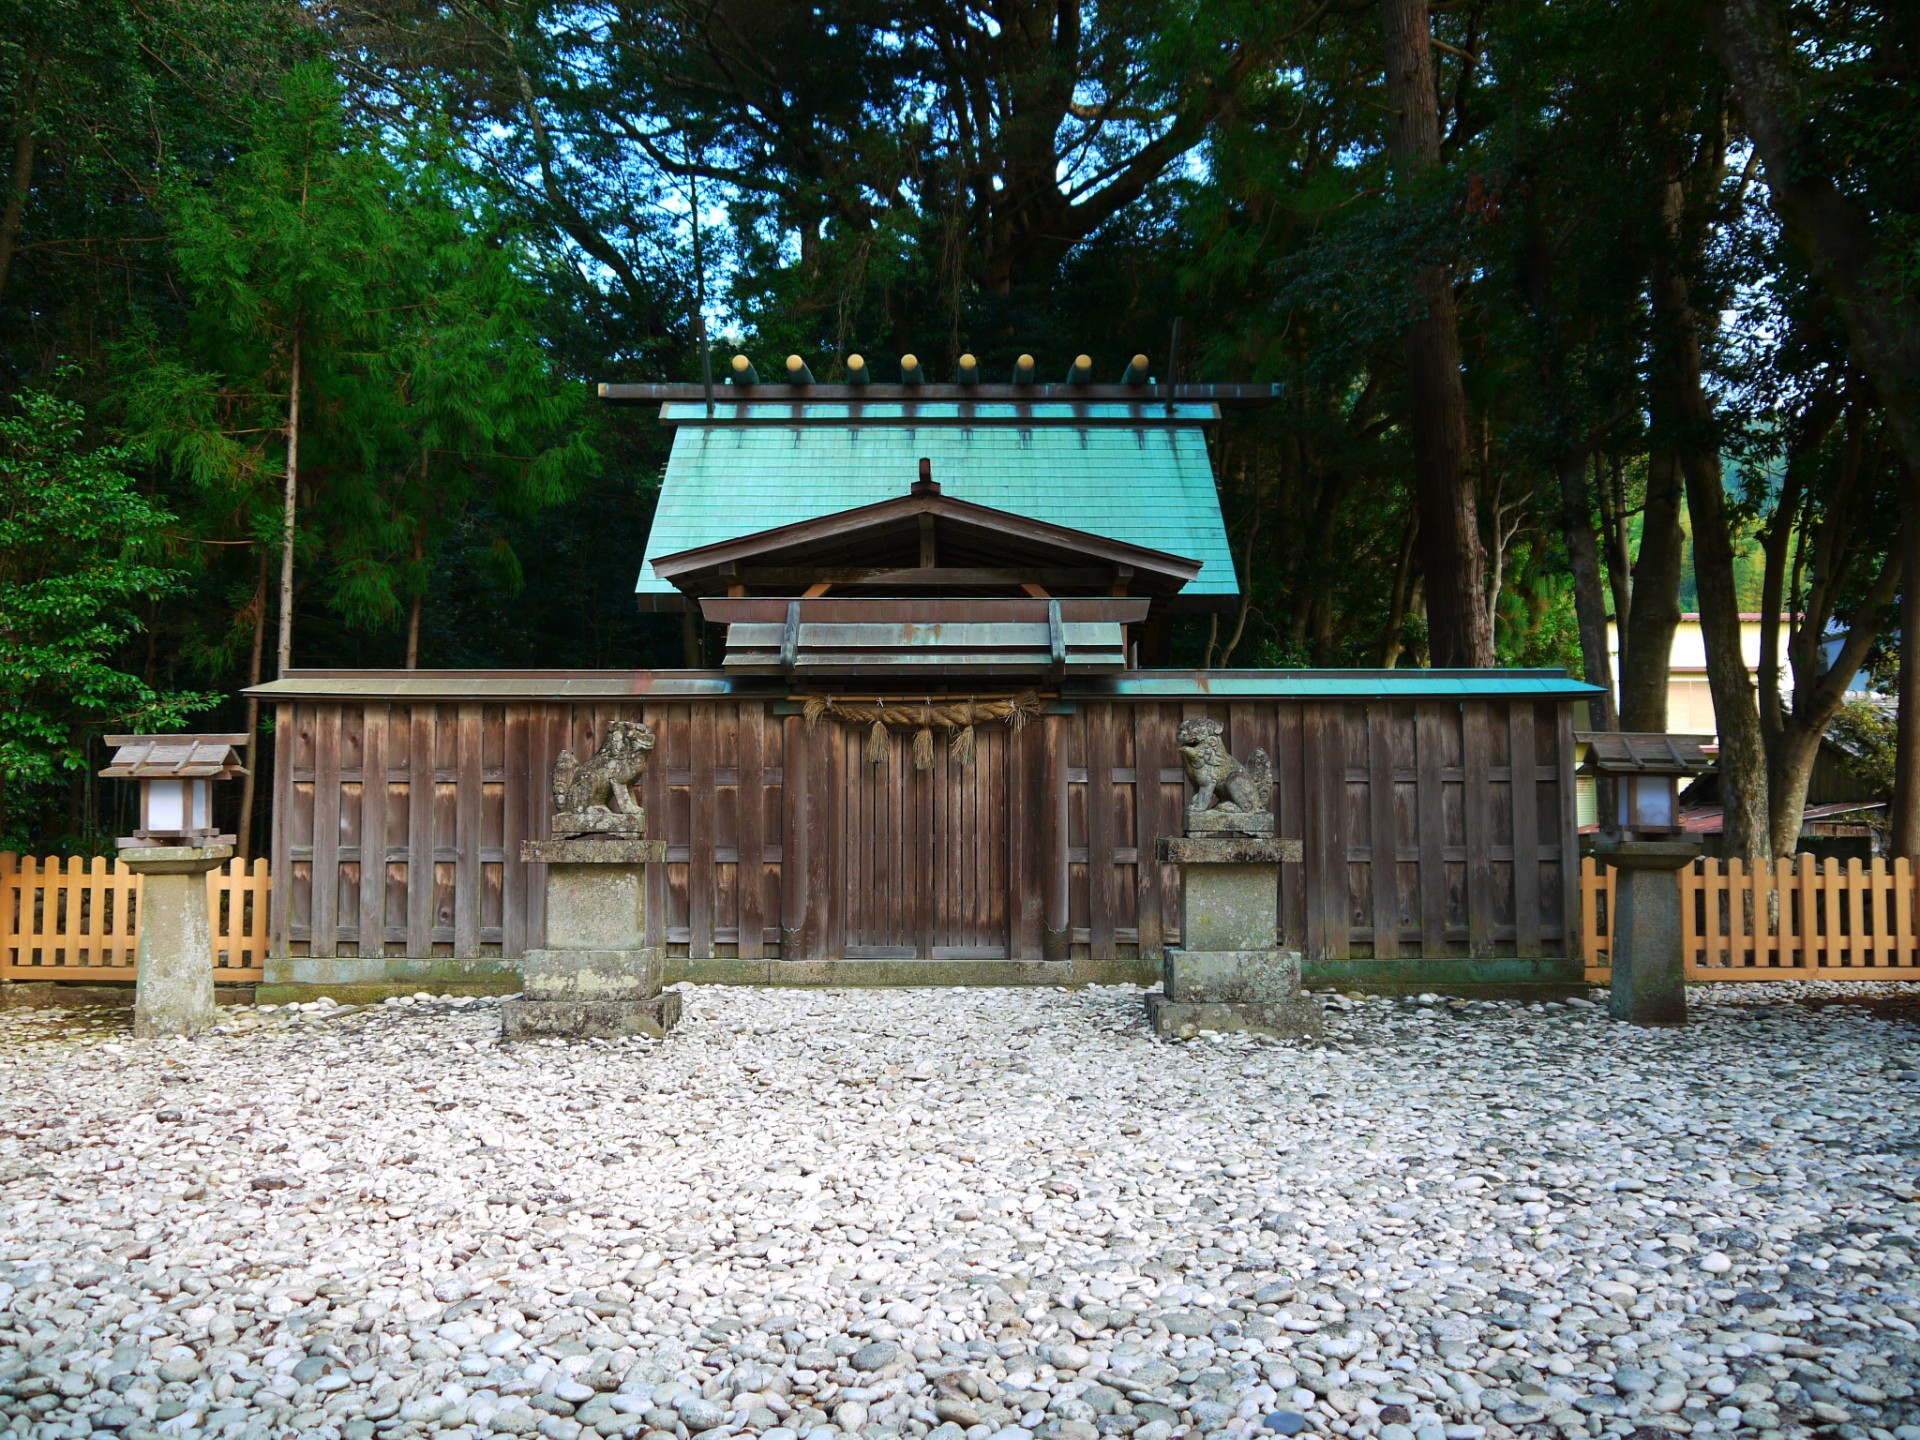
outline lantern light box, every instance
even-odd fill
[[[1702,748],[1703,737],[1655,732],[1595,732],[1576,733],[1576,752],[1582,772],[1613,778],[1616,798],[1614,813],[1603,820],[1603,830],[1621,839],[1668,837],[1684,832],[1678,793],[1680,779],[1705,772],[1714,763]]]
[[[135,833],[115,842],[122,849],[162,846],[203,846],[233,843],[234,836],[216,833],[212,813],[211,782],[246,774],[235,749],[249,739],[245,734],[202,734],[194,735],[125,735],[105,737],[115,750],[109,765],[99,773],[104,778],[133,779],[140,784],[140,821]]]

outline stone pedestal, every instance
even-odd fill
[[[1695,841],[1621,841],[1602,836],[1595,841],[1592,853],[1617,870],[1610,923],[1611,957],[1610,1013],[1614,1018],[1645,1026],[1680,1026],[1687,1022],[1678,872],[1701,854]]]
[[[631,1035],[663,1037],[680,1018],[680,995],[662,992],[662,949],[645,945],[645,865],[665,860],[665,842],[612,835],[603,837],[523,842],[522,859],[546,864],[547,947],[528,951],[522,961],[522,997],[503,1003],[503,1038],[611,1038]]]
[[[1325,1025],[1320,1006],[1300,993],[1300,952],[1278,947],[1278,867],[1283,861],[1300,859],[1300,842],[1232,832],[1221,824],[1189,827],[1198,833],[1158,841],[1158,860],[1179,865],[1182,875],[1181,946],[1166,948],[1162,994],[1147,996],[1150,1023],[1161,1036],[1187,1038],[1203,1030],[1251,1032],[1293,1038],[1321,1035]],[[1268,821],[1270,816],[1233,816],[1234,820]]]
[[[592,835],[606,835],[627,838],[644,838],[646,828],[645,808],[627,811],[598,808],[589,812],[555,814],[550,817],[550,831],[557,840]]]
[[[198,1034],[214,1025],[216,1017],[214,971],[206,874],[232,856],[232,845],[138,846],[121,849],[118,856],[130,872],[142,877],[138,919],[139,932],[134,1035],[145,1038]]]

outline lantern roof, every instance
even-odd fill
[[[100,772],[102,778],[133,779],[186,778],[227,778],[247,773],[235,750],[250,738],[245,734],[197,734],[189,735],[111,735],[104,738],[116,749],[107,767]]]
[[[1585,773],[1606,774],[1695,775],[1712,768],[1713,760],[1701,747],[1713,740],[1713,736],[1646,732],[1579,731],[1575,736],[1576,745],[1585,747],[1586,757],[1580,768]]]

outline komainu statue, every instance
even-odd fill
[[[1267,814],[1273,786],[1272,760],[1262,748],[1250,751],[1244,764],[1229,754],[1221,738],[1223,728],[1218,721],[1197,717],[1184,720],[1177,733],[1177,744],[1194,792],[1187,807],[1190,815],[1212,812],[1253,815]]]
[[[655,741],[652,730],[642,721],[614,721],[608,726],[595,753],[583,762],[570,750],[561,750],[553,770],[553,794],[556,811],[552,826],[554,835],[603,833],[644,834],[645,815],[632,790],[645,773]]]

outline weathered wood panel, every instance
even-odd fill
[[[844,903],[843,957],[859,959],[1000,959],[1009,956],[1010,904],[1007,790],[1010,749],[1006,733],[983,727],[977,734],[973,762],[964,764],[952,756],[944,740],[935,746],[930,769],[915,768],[908,739],[897,736],[877,763],[866,754],[864,732],[848,731],[846,830],[836,850],[843,862],[834,884]]]
[[[619,704],[422,702],[383,698],[283,704],[277,718],[272,922],[277,945],[297,955],[514,955],[544,942],[543,876],[518,860],[521,840],[546,836],[552,807],[547,775],[561,746],[588,752],[614,719],[647,719],[658,739],[642,797],[669,859],[649,876],[649,937],[678,954],[755,959],[1005,956],[1024,961],[1151,956],[1178,939],[1178,875],[1154,860],[1154,840],[1178,829],[1186,791],[1173,736],[1184,717],[1219,719],[1237,754],[1263,747],[1274,760],[1277,833],[1302,841],[1302,859],[1280,867],[1282,938],[1317,959],[1387,959],[1565,956],[1577,907],[1570,710],[1550,701],[1104,701],[1057,707],[1020,733],[980,726],[973,765],[960,765],[940,735],[932,769],[913,768],[909,738],[896,735],[882,764],[868,760],[865,730],[826,720],[811,730],[787,701],[722,699]]]

